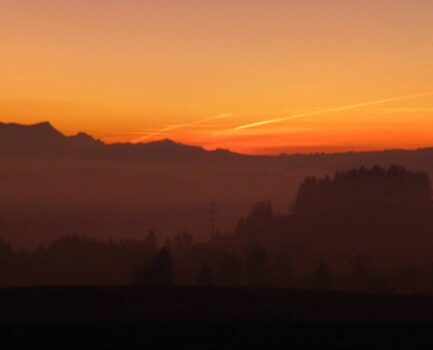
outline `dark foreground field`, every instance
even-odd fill
[[[276,348],[286,341],[299,345],[355,345],[359,346],[388,345],[411,345],[416,337],[417,342],[432,344],[428,332],[433,319],[433,296],[376,295],[336,292],[321,292],[294,290],[226,288],[193,288],[187,287],[165,288],[115,287],[39,287],[35,288],[13,288],[0,290],[0,341],[26,343],[30,345],[39,340],[56,344],[64,348],[71,347],[85,348],[96,343],[107,347],[128,344],[152,344],[153,348],[168,347],[171,342],[191,348],[204,345],[208,348],[219,348],[231,345],[251,345]]]
[[[325,292],[296,290],[229,288],[208,288],[186,287],[163,288],[117,287],[39,287],[35,288],[13,288],[0,290],[0,324],[40,323],[119,323],[164,322],[223,322],[242,321],[315,323],[422,322],[433,322],[433,297],[427,296],[386,295],[337,292]]]

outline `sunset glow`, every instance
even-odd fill
[[[84,131],[107,142],[147,142],[165,138],[210,149],[225,148],[242,153],[263,154],[326,152],[399,148],[407,149],[433,146],[433,2],[429,0],[374,0],[354,1],[332,0],[217,0],[148,0],[0,0],[0,122],[32,123],[47,120],[66,135]]]

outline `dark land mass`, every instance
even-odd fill
[[[429,178],[433,173],[433,149],[356,153],[301,155],[270,157],[241,155],[222,150],[210,151],[165,140],[141,145],[123,144],[107,145],[83,133],[66,137],[47,123],[30,126],[0,123],[0,285],[8,288],[0,289],[0,341],[7,339],[26,341],[29,347],[37,337],[63,347],[87,348],[94,340],[108,347],[130,342],[162,348],[183,343],[218,348],[241,344],[277,348],[283,339],[298,345],[363,345],[370,348],[386,345],[401,345],[396,329],[429,324],[433,321],[433,296],[432,262],[433,202]],[[216,210],[210,214],[210,201],[216,202]],[[428,340],[417,334],[416,342]],[[415,344],[413,336],[407,345]],[[245,215],[253,203],[257,204]]]
[[[0,290],[0,324],[109,324],[124,323],[128,324],[141,323],[182,323],[193,322],[214,323],[237,322],[269,322],[330,324],[397,323],[418,323],[433,322],[433,296],[416,295],[367,294],[331,291],[294,290],[286,289],[258,288],[179,287],[124,287],[61,286],[53,287],[10,288]]]
[[[380,346],[392,346],[399,348],[413,345],[430,346],[433,341],[428,334],[433,320],[433,296],[406,296],[276,289],[218,288],[175,287],[171,288],[151,287],[105,287],[77,286],[73,287],[45,287],[0,289],[0,344],[20,345],[48,344],[65,348],[86,348],[97,345],[106,348],[119,348],[128,345],[149,345],[157,349],[185,346],[189,348],[232,348],[246,345],[256,348],[281,348],[289,344],[300,346],[330,346],[358,348],[376,348]]]
[[[186,229],[197,239],[206,241],[210,236],[210,202],[216,202],[216,228],[222,232],[233,231],[239,217],[245,215],[253,203],[267,199],[271,200],[277,213],[287,214],[295,200],[297,190],[306,176],[321,176],[356,167],[378,165],[386,167],[392,164],[398,164],[415,171],[425,171],[431,176],[433,172],[433,147],[411,151],[397,150],[353,153],[267,156],[247,156],[224,150],[207,151],[199,147],[189,146],[166,140],[144,144],[105,144],[84,133],[66,137],[48,122],[32,125],[0,124],[0,231],[3,238],[19,246],[34,247],[66,234],[81,234],[102,239],[143,238],[151,228],[164,237],[172,236]]]
[[[286,215],[275,214],[269,201],[257,203],[246,216],[239,218],[236,230],[228,235],[215,231],[209,240],[197,242],[189,232],[183,232],[167,240],[150,230],[142,240],[98,240],[90,236],[65,234],[63,230],[48,245],[29,250],[16,249],[12,242],[0,239],[0,287],[18,287],[42,285],[194,285],[228,287],[246,287],[305,288],[385,293],[390,292],[420,294],[433,293],[432,233],[433,229],[433,212],[432,193],[428,175],[424,172],[414,172],[395,165],[388,168],[375,167],[369,168],[362,167],[337,173],[332,177],[310,177],[305,179],[298,191],[292,212]]]

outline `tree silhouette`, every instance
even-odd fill
[[[6,242],[0,238],[0,284],[3,285],[9,280],[13,277],[14,273],[13,265],[15,254],[10,244]]]
[[[154,256],[158,250],[158,246],[157,239],[155,232],[152,230],[150,230],[145,240],[145,244],[150,256]]]
[[[245,235],[252,237],[256,237],[261,235],[266,232],[272,224],[274,217],[272,206],[270,201],[264,201],[256,204],[253,208],[248,214],[246,218],[241,218],[238,222],[236,230],[238,234]]]
[[[169,286],[174,284],[174,266],[172,258],[168,248],[165,246],[156,254],[151,264],[151,266],[147,276],[147,281],[145,281],[146,284],[164,286]]]
[[[248,251],[245,258],[246,267],[250,274],[250,281],[249,281],[251,285],[263,285],[264,283],[266,266],[268,261],[268,257],[266,251],[260,245],[254,244]]]
[[[402,292],[410,293],[414,293],[415,291],[417,276],[418,272],[416,267],[412,264],[408,263],[400,269],[399,269],[398,273],[397,280],[399,286],[399,290]]]
[[[192,249],[193,243],[193,238],[191,234],[184,230],[181,234],[175,235],[171,244],[173,254],[176,258],[178,256],[182,256],[186,254]]]
[[[298,190],[295,206],[295,214],[300,215],[334,215],[340,217],[349,213],[356,214],[361,210],[370,215],[378,215],[377,209],[383,209],[381,215],[387,214],[392,215],[396,213],[410,213],[430,211],[432,207],[431,198],[432,193],[427,173],[412,172],[400,166],[393,165],[386,169],[375,166],[370,169],[363,167],[346,171],[338,171],[333,178],[326,176],[320,179],[313,177],[306,178]]]
[[[213,285],[214,281],[214,275],[212,270],[209,264],[207,262],[202,265],[202,266],[197,277],[198,286],[199,285],[204,286],[209,286]]]
[[[312,275],[312,287],[313,289],[322,290],[327,290],[331,288],[331,275],[330,270],[328,266],[325,261],[322,260],[317,266],[315,270]]]
[[[225,252],[224,253],[221,258],[220,267],[222,280],[222,284],[231,286],[243,284],[243,262],[241,258],[233,254]]]
[[[370,259],[366,255],[360,254],[352,258],[351,265],[352,275],[354,279],[357,289],[361,291],[367,291],[368,287],[371,276]]]
[[[394,259],[393,263],[397,264],[400,256],[418,251],[428,254],[424,247],[430,242],[432,221],[432,194],[427,174],[422,172],[414,172],[395,165],[387,169],[376,166],[371,168],[362,167],[346,171],[337,172],[333,177],[318,178],[314,177],[307,178],[301,185],[296,196],[295,212],[293,216],[299,236],[306,235],[313,237],[312,244],[316,245],[325,250],[335,249],[335,241],[338,241],[340,250],[348,249],[361,251],[371,256],[377,256],[386,253],[390,257]]]
[[[276,256],[276,261],[275,261],[277,273],[278,273],[279,284],[286,287],[290,285],[292,281],[293,277],[292,275],[291,260],[289,255],[287,251],[283,250]]]

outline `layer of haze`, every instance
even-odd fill
[[[421,147],[433,144],[433,95],[423,94],[433,90],[433,2],[429,0],[249,0],[121,0],[0,0],[0,121],[26,123],[48,120],[65,133],[86,131],[108,142],[127,141],[139,142],[167,138],[212,149],[220,147],[247,153],[307,152]],[[240,127],[273,119],[283,118],[302,113],[308,116],[249,128]],[[366,103],[364,107],[315,114],[310,112]],[[375,104],[368,102],[423,93],[421,96]]]

